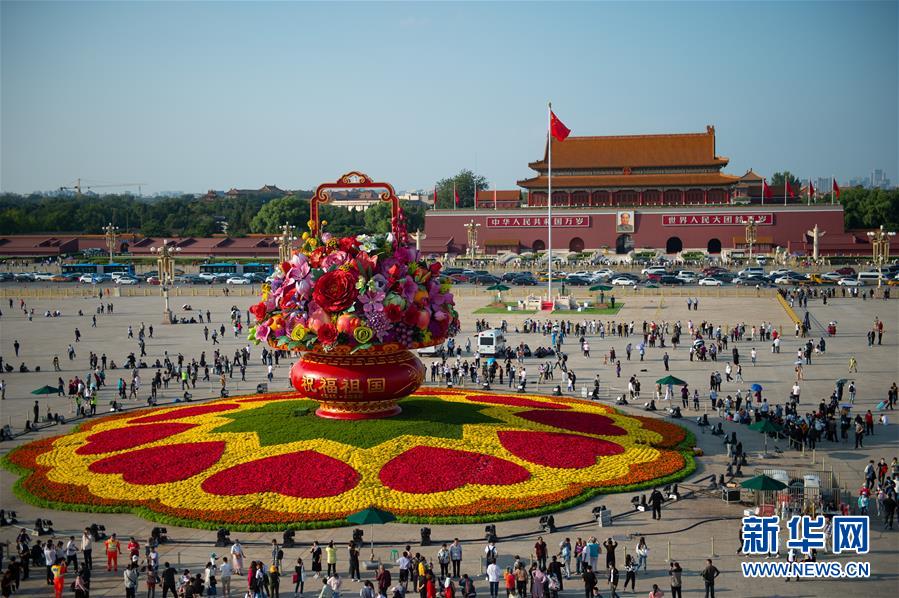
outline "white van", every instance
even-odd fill
[[[878,281],[881,277],[885,280],[890,279],[886,273],[882,274],[876,271],[867,271],[865,272],[859,272],[857,276],[857,280],[861,283],[867,285],[876,285]]]
[[[496,355],[505,351],[506,347],[505,340],[503,333],[499,328],[480,332],[478,336],[477,350],[482,355]]]
[[[765,272],[764,268],[760,267],[755,267],[751,266],[743,269],[738,272],[738,277],[745,278],[754,275],[760,275],[764,276]]]

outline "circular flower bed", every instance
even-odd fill
[[[531,516],[575,505],[599,493],[623,492],[680,479],[693,471],[693,436],[680,426],[658,419],[623,414],[610,407],[576,399],[530,395],[485,394],[476,390],[423,389],[405,400],[403,413],[395,418],[349,422],[314,417],[316,403],[289,393],[225,399],[204,404],[118,414],[90,421],[71,433],[23,445],[4,458],[7,466],[23,475],[14,488],[21,499],[47,508],[133,513],[166,523],[212,528],[224,524],[237,531],[344,525],[346,515],[373,505],[389,511],[405,522],[468,523]]]

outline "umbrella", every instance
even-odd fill
[[[848,383],[848,379],[842,378],[838,380],[837,379],[836,384],[841,384],[846,385],[844,384]]]
[[[669,375],[655,381],[657,384],[666,385],[680,385],[682,386],[687,384],[687,382],[673,376]]]
[[[588,289],[591,291],[608,291],[613,289],[614,288],[610,285],[604,284],[597,284],[592,286]]]
[[[765,434],[765,455],[767,455],[767,440],[770,433],[781,432],[782,427],[773,423],[767,418],[749,425],[749,429]]]
[[[763,474],[761,474],[740,483],[741,487],[753,490],[762,491],[777,491],[785,489],[787,485],[778,480]]]
[[[371,560],[374,561],[373,540],[373,524],[385,524],[396,520],[396,517],[391,513],[374,507],[370,507],[350,515],[346,518],[348,522],[360,525],[370,524],[371,528],[370,542],[371,544]]]
[[[487,290],[496,291],[497,291],[501,292],[510,290],[510,287],[507,286],[503,284],[498,283],[487,287]]]
[[[759,392],[763,390],[762,386],[757,383],[755,383],[750,386],[750,390],[754,392]]]
[[[46,385],[42,387],[34,390],[30,394],[39,395],[57,394],[58,390],[56,387]]]
[[[803,360],[796,360],[795,362],[794,360],[794,365],[801,365],[803,364]]]

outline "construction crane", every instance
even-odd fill
[[[110,183],[106,184],[97,184],[93,183],[89,184],[82,184],[82,178],[77,178],[73,185],[59,187],[59,191],[69,191],[74,190],[79,197],[82,193],[82,190],[86,190],[100,188],[113,188],[136,187],[138,188],[138,196],[141,196],[141,187],[147,183],[126,183],[114,184]]]

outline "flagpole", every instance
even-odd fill
[[[457,208],[457,203],[456,185],[454,180],[453,187],[453,195],[452,199],[453,205],[454,212]]]
[[[831,205],[834,205],[835,195],[835,178],[832,174],[831,198]]]
[[[812,184],[810,177],[809,179],[808,196],[807,203],[810,207],[811,202]]]
[[[494,188],[494,209],[495,211],[498,209],[497,202],[497,190],[498,189]]]
[[[547,124],[547,144],[548,166],[548,219],[547,224],[548,240],[547,247],[548,269],[548,301],[552,302],[552,192],[551,175],[552,153],[551,114],[551,102],[548,103]]]
[[[787,203],[787,190],[789,183],[787,177],[785,173],[784,180],[784,204],[786,207]]]
[[[761,205],[764,205],[765,195],[766,178],[764,176],[762,180],[761,193]]]

